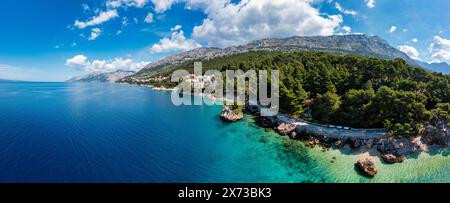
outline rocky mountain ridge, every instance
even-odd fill
[[[304,37],[298,36],[280,39],[265,39],[254,41],[246,45],[234,46],[222,49],[220,48],[199,48],[164,58],[159,61],[150,64],[136,74],[141,75],[150,72],[159,70],[169,65],[179,64],[194,60],[206,60],[218,57],[253,51],[320,51],[344,54],[354,54],[369,57],[388,59],[402,58],[411,65],[418,66],[417,62],[404,53],[389,45],[387,41],[377,36],[370,36],[360,34],[362,35],[341,35]]]
[[[95,82],[110,83],[114,83],[124,78],[132,75],[136,73],[135,72],[129,71],[123,71],[119,70],[119,71],[103,73],[95,72],[97,73],[91,73],[84,75],[72,78],[66,82]]]

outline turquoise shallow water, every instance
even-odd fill
[[[376,179],[363,178],[354,171],[353,164],[362,155],[345,155],[339,151],[321,152],[321,148],[309,149],[299,142],[293,141],[256,126],[250,116],[240,122],[229,124],[222,123],[218,117],[220,106],[173,106],[170,100],[170,93],[154,91],[147,88],[124,85],[95,84],[35,83],[0,83],[0,161],[0,182],[157,182],[267,182],[272,183],[285,182],[289,183],[306,182],[450,182],[450,159],[448,151],[439,152],[435,155],[422,155],[403,164],[391,165],[383,165],[377,160],[380,172]]]

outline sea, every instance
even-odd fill
[[[354,163],[363,156],[348,149],[324,151],[321,147],[310,148],[299,142],[280,136],[271,130],[258,127],[251,116],[246,116],[243,121],[230,124],[222,122],[219,117],[221,107],[204,105],[200,106],[174,106],[171,101],[171,93],[166,91],[156,91],[149,88],[122,84],[84,83],[44,83],[22,82],[0,82],[0,183],[7,183],[380,183],[398,182],[403,183],[450,182],[450,150],[434,149],[429,153],[414,157],[401,164],[386,165],[375,159],[379,172],[375,179],[362,176],[355,170]]]

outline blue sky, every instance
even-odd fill
[[[110,71],[120,69],[137,70],[147,63],[171,54],[203,46],[223,47],[245,43],[257,39],[273,37],[287,37],[295,35],[320,35],[362,33],[381,36],[391,44],[414,58],[429,62],[450,62],[450,16],[448,0],[257,0],[217,0],[213,1],[203,0],[69,0],[65,1],[49,0],[2,0],[0,7],[0,78],[40,81],[63,81],[73,76],[95,71]]]

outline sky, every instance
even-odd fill
[[[106,72],[118,70],[138,70],[147,64],[169,55],[200,47],[223,47],[244,44],[257,39],[340,34],[358,34],[377,35],[387,40],[390,44],[414,58],[426,62],[450,62],[450,2],[446,0],[65,0],[1,0],[0,7],[0,78],[33,81],[64,81],[72,77],[92,72]]]

